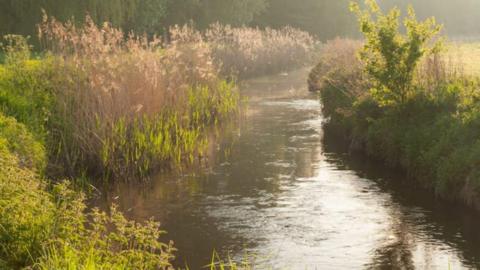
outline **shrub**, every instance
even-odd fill
[[[27,44],[27,39],[21,36],[8,35],[4,37],[5,43],[2,47],[5,52],[6,60],[0,71],[0,111],[9,116],[15,117],[20,122],[26,125],[38,139],[44,139],[47,134],[47,128],[54,102],[53,94],[50,89],[50,82],[56,80],[51,72],[51,59],[47,58],[41,61],[37,60],[30,60],[30,48]]]
[[[358,80],[343,79],[353,77],[351,69],[345,68],[349,62],[356,63],[354,57],[356,49],[346,50],[349,61],[342,61],[345,57],[326,46],[321,62],[312,72],[309,82],[313,89],[319,89],[322,100],[324,115],[330,117],[327,128],[334,127],[342,132],[350,140],[351,150],[363,150],[369,155],[383,160],[387,165],[404,169],[407,174],[432,190],[441,197],[464,202],[480,209],[480,174],[478,165],[480,161],[478,135],[480,131],[480,83],[479,79],[466,76],[458,67],[458,63],[446,60],[444,52],[436,51],[438,46],[428,47],[428,41],[438,30],[432,19],[418,24],[411,9],[406,21],[407,36],[400,35],[398,28],[398,10],[394,9],[387,15],[382,15],[374,1],[366,1],[370,10],[362,11],[354,4],[353,9],[360,15],[360,22],[366,35],[366,43],[363,48],[359,64],[354,64]],[[331,48],[342,48],[336,40],[331,42]],[[329,74],[333,74],[334,83],[328,83]]]
[[[171,243],[166,244],[159,241],[159,237],[163,232],[159,230],[159,224],[151,220],[143,225],[126,219],[114,206],[108,214],[96,209],[87,212],[84,193],[72,189],[67,182],[56,184],[51,187],[34,171],[40,167],[33,162],[25,162],[36,159],[35,154],[44,158],[44,151],[40,144],[35,142],[24,126],[13,119],[0,115],[0,269],[16,269],[29,266],[35,269],[93,269],[91,267],[102,269],[170,269],[174,250]]]
[[[42,173],[45,168],[47,161],[45,150],[43,145],[37,141],[27,130],[25,126],[19,123],[13,118],[3,116],[0,112],[0,138],[4,138],[3,146],[7,148],[11,152],[15,154],[20,166],[35,170]]]
[[[151,220],[143,225],[126,219],[114,206],[108,214],[95,209],[88,214],[84,214],[86,206],[82,194],[71,189],[67,183],[56,185],[52,193],[47,193],[35,174],[25,169],[20,169],[16,163],[15,157],[11,155],[3,148],[0,153],[0,189],[2,196],[0,203],[0,267],[5,268],[16,268],[33,265],[33,269],[166,269],[173,269],[171,265],[174,249],[171,243],[166,244],[159,241],[159,236],[164,233],[159,230],[159,224]]]
[[[404,25],[406,29],[406,35],[402,35],[399,30],[399,22],[400,12],[398,8],[394,8],[387,14],[383,14],[375,0],[366,0],[367,9],[361,10],[357,3],[352,3],[351,8],[358,16],[360,25],[360,30],[365,35],[366,42],[360,55],[365,64],[365,71],[372,79],[374,86],[371,91],[375,99],[382,105],[392,105],[405,103],[408,97],[415,94],[411,92],[415,90],[413,83],[415,71],[421,58],[433,52],[438,51],[440,43],[436,43],[428,48],[428,44],[435,35],[441,30],[440,26],[436,25],[434,18],[430,18],[423,22],[418,22],[416,18],[414,10],[410,7],[408,11],[408,15],[404,20]]]

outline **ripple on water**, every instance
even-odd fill
[[[228,158],[223,159],[207,173],[183,184],[185,190],[173,188],[166,191],[160,183],[158,190],[139,190],[137,195],[123,203],[128,206],[135,205],[139,215],[147,217],[157,213],[169,212],[171,215],[158,215],[163,223],[168,225],[166,229],[179,245],[179,253],[189,259],[194,258],[196,264],[190,268],[197,269],[209,261],[212,249],[232,251],[231,255],[237,258],[242,257],[244,249],[257,255],[257,261],[275,269],[359,269],[363,268],[384,269],[447,269],[478,268],[480,247],[474,238],[480,236],[476,233],[478,226],[462,228],[461,216],[431,207],[427,209],[408,197],[413,191],[404,192],[388,189],[384,183],[398,179],[392,174],[379,174],[383,166],[362,167],[362,158],[351,161],[344,153],[325,152],[321,140],[323,119],[320,114],[320,105],[318,99],[301,98],[274,100],[266,94],[251,105],[255,107],[255,113],[248,115],[241,128],[240,137],[234,142]],[[135,192],[128,187],[125,192],[129,194]],[[449,221],[448,213],[457,218]],[[157,191],[159,196],[147,196]],[[354,166],[361,169],[348,169]],[[473,221],[465,224],[478,224]]]
[[[281,101],[266,101],[261,103],[261,105],[268,106],[278,106],[291,108],[297,110],[319,110],[321,105],[319,101],[318,100],[310,99],[296,99],[298,100],[285,101],[279,100]]]

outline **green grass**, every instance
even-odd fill
[[[211,260],[209,264],[204,268],[208,268],[211,270],[244,270],[259,269],[259,266],[256,267],[254,264],[254,257],[246,253],[241,260],[242,261],[237,261],[233,259],[229,256],[225,259],[221,258],[217,251],[213,251]]]
[[[152,170],[163,164],[171,166],[181,166],[183,162],[193,162],[197,154],[201,155],[207,145],[205,135],[207,127],[221,120],[237,110],[239,99],[233,84],[223,81],[214,89],[206,86],[191,88],[188,93],[188,109],[182,114],[173,108],[167,110],[153,118],[146,115],[139,118],[129,125],[126,120],[122,118],[114,124],[113,131],[104,141],[102,145],[101,154],[104,171],[116,175],[131,176],[148,176]]]

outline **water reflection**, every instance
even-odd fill
[[[162,174],[143,186],[120,184],[105,194],[98,204],[115,201],[134,219],[143,220],[153,216],[163,223],[163,228],[169,232],[165,239],[173,239],[179,250],[177,264],[183,266],[187,260],[191,269],[199,269],[208,262],[214,249],[220,250],[223,255],[242,256],[244,250],[256,254],[258,263],[265,264],[275,269],[356,269],[360,268],[389,269],[480,268],[480,223],[477,215],[438,201],[406,183],[403,176],[361,156],[348,156],[343,146],[327,135],[324,139],[319,101],[305,90],[305,72],[285,77],[265,78],[252,81],[245,85],[243,93],[251,98],[246,117],[235,127],[223,129],[220,137],[213,138],[207,166],[193,167],[181,173]]]
[[[391,241],[379,243],[369,267],[377,269],[411,269],[415,268],[424,269],[476,269],[480,268],[480,220],[479,215],[472,210],[437,199],[428,191],[417,186],[400,173],[379,165],[379,162],[370,160],[361,155],[348,156],[344,145],[339,144],[335,137],[327,134],[324,139],[325,151],[331,153],[331,162],[342,169],[355,171],[358,177],[369,179],[378,187],[380,192],[389,194],[390,198],[388,204]]]

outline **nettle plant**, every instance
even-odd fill
[[[350,9],[357,14],[361,31],[365,38],[365,43],[360,53],[360,58],[365,64],[365,71],[371,78],[374,86],[371,90],[372,97],[382,106],[392,106],[404,104],[415,92],[414,78],[417,67],[423,57],[436,53],[441,50],[442,44],[441,39],[435,39],[443,27],[437,24],[433,17],[421,22],[417,20],[414,9],[410,6],[407,15],[403,20],[405,31],[404,35],[400,30],[400,19],[401,13],[399,9],[395,8],[384,14],[375,0],[366,0],[364,10],[355,2],[351,2]]]

